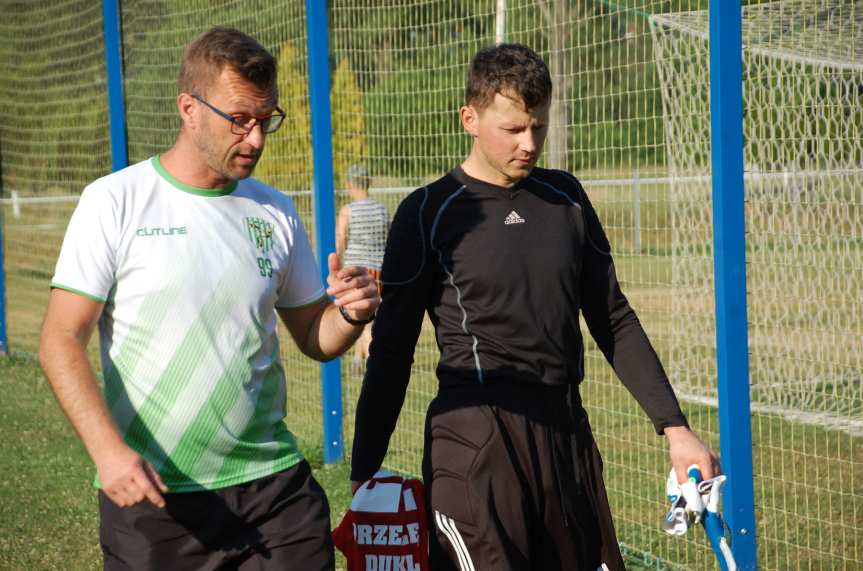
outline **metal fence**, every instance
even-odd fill
[[[332,169],[336,210],[348,200],[341,190],[346,166],[363,161],[372,172],[372,193],[393,212],[407,191],[443,174],[466,155],[469,143],[457,121],[466,64],[474,51],[501,38],[530,44],[545,57],[554,75],[555,97],[544,165],[570,169],[582,179],[610,237],[622,285],[662,358],[694,429],[719,450],[719,429],[710,127],[709,21],[706,1],[469,0],[413,1],[334,0],[328,3]],[[747,286],[752,448],[736,451],[752,459],[758,563],[764,569],[856,569],[863,560],[863,162],[860,134],[863,130],[863,5],[857,0],[745,2],[742,21]],[[0,1],[0,168],[6,325],[10,350],[35,352],[50,279],[68,218],[84,185],[112,170],[102,6],[89,0]],[[125,122],[129,164],[168,149],[179,127],[174,104],[179,60],[185,43],[212,24],[232,24],[255,36],[279,58],[280,105],[289,112],[288,126],[271,139],[255,175],[292,196],[316,244],[313,198],[312,108],[306,3],[295,0],[124,0],[120,5]],[[657,569],[711,569],[716,565],[703,537],[669,538],[659,531],[668,461],[666,446],[591,344],[583,393],[605,461],[606,477],[619,535],[630,566]],[[409,392],[386,462],[391,469],[418,474],[425,406],[436,391],[437,350],[429,322],[420,337]],[[282,354],[289,382],[287,423],[305,444],[324,446],[321,368],[298,353],[284,334]],[[344,441],[349,451],[361,376],[344,358],[339,365]]]

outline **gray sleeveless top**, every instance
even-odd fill
[[[382,264],[386,239],[388,216],[386,208],[383,204],[371,199],[359,200],[348,205],[349,215],[344,266],[361,266],[379,270]]]

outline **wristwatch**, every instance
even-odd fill
[[[374,313],[366,319],[362,320],[355,319],[350,316],[344,306],[339,306],[338,309],[341,315],[349,324],[357,326],[367,324],[371,322],[375,319],[376,313]]]

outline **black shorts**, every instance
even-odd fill
[[[213,491],[165,494],[166,508],[159,509],[146,500],[132,507],[120,508],[100,490],[100,540],[104,556],[104,568],[109,571],[130,570],[206,570],[217,569],[262,570],[276,569],[329,570],[334,569],[334,554],[330,531],[329,507],[325,493],[313,477],[308,462],[302,461],[296,466],[268,477],[243,484]]]
[[[443,389],[429,406],[426,425],[423,473],[427,491],[430,526],[430,558],[432,570],[486,571],[495,570],[591,571],[624,569],[602,477],[602,462],[583,407],[569,403],[566,388],[508,385]]]

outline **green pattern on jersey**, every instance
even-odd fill
[[[295,439],[282,422],[285,410],[284,372],[278,359],[278,344],[274,344],[270,357],[273,364],[262,376],[254,375],[250,363],[260,349],[265,332],[257,327],[247,332],[230,362],[219,364],[220,377],[201,389],[208,397],[197,408],[188,411],[188,424],[171,450],[164,450],[157,436],[164,421],[181,403],[176,402],[192,382],[200,382],[208,353],[235,304],[244,274],[236,271],[227,271],[199,312],[197,318],[175,350],[144,402],[139,405],[136,413],[127,391],[139,372],[141,358],[164,341],[158,333],[160,325],[178,298],[174,292],[166,291],[151,295],[143,302],[135,324],[106,371],[106,398],[126,442],[154,465],[171,491],[185,491],[223,487],[288,468],[301,460]],[[248,423],[237,437],[227,436],[222,420],[230,417],[233,422]],[[250,404],[246,388],[251,381],[260,387],[256,400]],[[238,402],[239,413],[231,414]],[[197,481],[204,474],[208,475],[205,481]]]
[[[280,457],[293,452],[298,449],[293,435],[285,429],[284,423],[280,421],[274,425],[272,420],[276,414],[279,419],[283,415],[285,399],[282,367],[280,360],[274,359],[274,364],[263,379],[261,393],[253,416],[253,420],[239,437],[236,445],[227,456],[215,480],[220,481],[234,477],[242,472],[250,465],[258,465],[271,462]],[[276,439],[273,429],[284,437]],[[277,357],[278,347],[274,347],[274,351]],[[267,442],[267,446],[262,446],[260,442]],[[284,429],[287,435],[280,431]]]
[[[122,378],[135,373],[142,356],[146,355],[150,348],[149,343],[172,307],[171,303],[178,298],[175,287],[150,295],[145,299],[140,308],[136,320],[136,326],[131,329],[128,336],[111,359],[110,364],[103,372],[105,397],[108,408],[113,411],[119,399],[125,395]],[[115,414],[115,419],[125,427],[131,420],[134,414],[133,410],[127,406],[128,411],[124,418],[120,418]]]
[[[234,292],[232,288],[226,287],[221,282],[214,290],[212,297],[202,308],[198,318],[169,361],[166,368],[124,433],[124,438],[127,443],[155,463],[161,463],[165,457],[165,451],[157,450],[147,453],[153,443],[153,434],[158,432],[162,422],[175,404],[178,397],[191,381],[196,368],[203,364],[201,357],[206,354],[211,345],[211,340],[229,314]],[[123,372],[131,378],[133,371]],[[118,419],[119,413],[114,414]]]
[[[204,404],[197,412],[194,419],[185,431],[177,446],[170,453],[170,461],[163,466],[155,466],[161,475],[169,481],[189,480],[189,474],[195,473],[199,462],[207,455],[217,453],[220,458],[223,451],[208,451],[214,436],[223,427],[220,420],[226,417],[234,404],[240,399],[246,398],[244,394],[244,384],[249,378],[249,361],[255,353],[255,339],[259,337],[253,330],[245,336],[242,345],[243,349],[237,353],[227,366]],[[203,473],[213,473],[212,467],[207,467]]]

